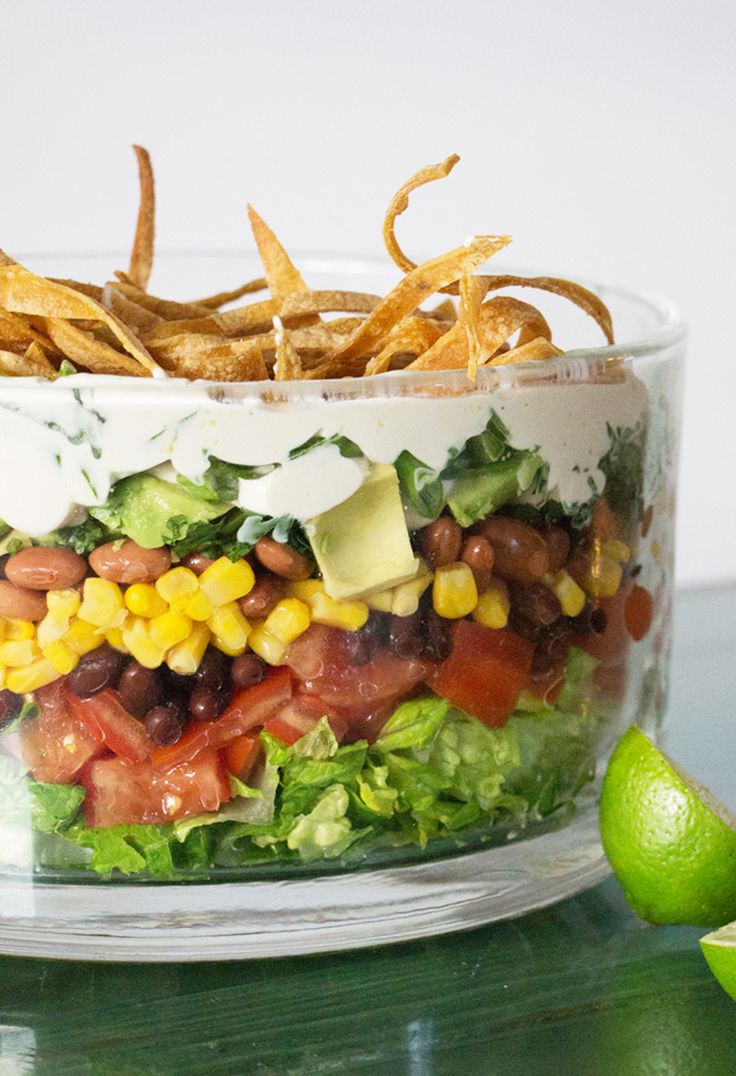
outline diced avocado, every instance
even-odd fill
[[[155,548],[182,537],[190,524],[201,522],[207,522],[225,513],[230,506],[226,503],[206,502],[192,496],[180,485],[166,481],[149,474],[140,474],[117,482],[105,506],[89,508],[90,514],[115,532],[127,536],[144,548]]]
[[[336,600],[350,600],[383,590],[412,578],[418,570],[418,562],[413,553],[405,520],[397,473],[392,465],[374,464],[361,488],[345,501],[311,520],[308,529],[315,558],[322,573],[326,592]]]
[[[512,501],[530,487],[543,462],[540,457],[530,453],[521,458],[496,463],[475,472],[470,472],[457,479],[448,499],[448,505],[454,517],[461,526],[466,527],[483,518],[503,505]]]

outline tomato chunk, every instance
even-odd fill
[[[339,742],[344,737],[347,727],[346,720],[329,711],[321,699],[310,696],[298,696],[281,705],[264,726],[264,731],[268,732],[285,743],[290,745],[312,730],[323,716],[327,716],[330,726]]]
[[[103,827],[121,824],[152,824],[168,822],[191,815],[214,810],[231,798],[231,792],[224,765],[214,750],[200,754],[196,759],[161,773],[148,760],[131,766],[118,758],[108,758],[92,761],[81,776],[88,793],[84,805],[85,820],[88,826]]]
[[[251,733],[237,737],[223,749],[222,755],[227,771],[244,781],[253,769],[259,756],[261,747],[259,734]]]
[[[628,633],[634,641],[639,641],[645,637],[649,631],[652,623],[654,608],[652,595],[647,589],[637,584],[632,587],[624,602],[624,619]]]
[[[511,632],[487,628],[471,621],[458,620],[452,628],[453,645],[449,658],[430,675],[428,682],[435,692],[490,726],[495,727],[503,725],[514,709],[520,693],[526,685],[531,665],[533,646],[531,642]]]
[[[362,665],[351,665],[348,657],[346,631],[314,624],[290,646],[286,659],[305,694],[318,697],[327,706],[358,718],[395,703],[425,678],[428,664],[418,659],[405,659],[385,650],[379,650],[371,661]]]
[[[82,699],[69,692],[67,697],[73,713],[93,737],[127,763],[141,762],[150,756],[153,745],[145,731],[144,726],[124,708],[117,694],[111,689],[107,689],[87,699]]]
[[[181,739],[171,746],[154,749],[151,756],[155,766],[164,771],[195,758],[199,753],[208,749],[221,749],[253,728],[264,724],[278,706],[290,698],[292,690],[290,670],[285,667],[277,667],[270,670],[261,683],[235,693],[230,703],[219,717],[212,722],[196,721],[191,722]]]
[[[81,768],[91,759],[103,750],[102,746],[71,711],[63,683],[59,680],[37,691],[35,697],[41,711],[37,718],[24,721],[17,730],[22,760],[37,781],[52,783],[69,783],[73,781]]]

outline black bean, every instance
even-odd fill
[[[452,640],[447,622],[437,615],[434,610],[430,609],[422,614],[421,630],[424,643],[423,655],[427,660],[435,662],[442,662],[449,658],[452,648]]]
[[[123,655],[106,643],[100,647],[82,656],[78,664],[69,675],[68,681],[72,692],[81,698],[88,698],[115,684],[120,674],[124,659]]]
[[[23,696],[6,689],[0,692],[0,727],[12,721],[19,715],[23,705]]]
[[[374,610],[371,610],[365,625],[357,631],[345,633],[346,658],[352,666],[361,667],[373,660],[382,641],[386,641],[388,637],[386,625],[390,618],[386,617]]]
[[[209,647],[205,653],[195,674],[195,678],[198,686],[216,689],[230,683],[231,675],[231,661],[225,654],[213,647]],[[244,657],[249,656],[258,657],[255,655],[243,655]]]
[[[234,687],[241,689],[253,686],[261,682],[265,678],[267,666],[263,659],[254,653],[244,653],[233,660],[230,669],[230,674]],[[202,686],[211,686],[205,682]]]
[[[604,609],[589,601],[587,601],[581,613],[571,621],[574,631],[578,634],[583,636],[603,634],[607,628],[608,618]]]
[[[192,693],[189,706],[190,713],[194,719],[202,721],[213,721],[220,715],[225,704],[224,698],[217,691],[202,687],[198,687]]]
[[[149,738],[158,746],[164,747],[175,743],[181,738],[183,727],[181,712],[177,706],[169,703],[153,707],[145,716],[144,725]]]
[[[544,679],[557,669],[562,673],[569,647],[567,640],[564,636],[553,636],[546,638],[536,646],[532,658],[530,676],[531,680]]]
[[[525,584],[511,583],[510,588],[511,603],[518,613],[527,618],[531,623],[545,627],[553,623],[562,616],[562,610],[560,602],[554,593],[541,583],[531,583]]]
[[[423,653],[425,642],[422,633],[421,617],[419,613],[403,617],[391,616],[389,624],[389,633],[388,640],[390,649],[398,656],[407,660],[418,657]]]
[[[117,689],[123,706],[129,713],[137,718],[142,719],[150,710],[158,705],[163,699],[163,687],[161,678],[156,670],[148,669],[133,660],[124,670],[118,682]]]

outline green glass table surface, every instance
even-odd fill
[[[410,1076],[537,1076],[542,1074],[717,1076],[736,1073],[736,1009],[711,976],[697,945],[703,929],[652,927],[636,921],[613,878],[589,892],[523,918],[457,935],[361,952],[270,961],[185,965],[98,965],[0,958],[0,1076],[28,1073],[77,1074],[247,1074],[252,1076],[319,1074],[406,1074]],[[682,592],[677,603],[672,699],[666,737],[667,749],[736,809],[733,761],[736,756],[736,588]]]

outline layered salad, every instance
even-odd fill
[[[541,314],[521,300],[487,294],[507,286],[536,286],[568,296],[611,333],[601,300],[577,285],[548,278],[479,277],[473,272],[505,238],[481,237],[425,265],[410,264],[393,237],[392,223],[414,187],[449,172],[454,158],[414,176],[391,205],[388,247],[405,274],[388,297],[310,291],[269,229],[252,213],[265,279],[190,304],[158,299],[146,290],[152,252],[152,177],[140,150],[143,197],[131,268],[104,286],[38,277],[7,257],[0,270],[0,451],[11,461],[0,484],[0,862],[165,878],[276,861],[353,862],[380,849],[513,836],[545,818],[562,818],[594,775],[596,742],[615,718],[626,684],[628,652],[650,629],[653,598],[640,581],[636,547],[652,521],[643,493],[648,394],[624,363],[605,359],[595,373],[549,375],[560,353]],[[270,298],[222,311],[246,293],[268,287]],[[429,313],[422,303],[445,288]]]

